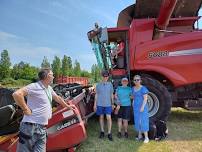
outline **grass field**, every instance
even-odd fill
[[[87,127],[88,139],[78,148],[77,152],[202,152],[202,111],[187,111],[183,109],[179,108],[173,108],[171,114],[169,118],[168,123],[169,134],[167,139],[159,142],[151,141],[147,144],[141,143],[143,142],[138,142],[134,139],[136,134],[133,128],[133,124],[129,126],[129,138],[127,139],[122,138],[120,139],[116,137],[117,131],[117,126],[115,120],[113,123],[112,132],[114,141],[110,142],[107,138],[103,139],[98,139],[99,129],[99,125],[98,120],[96,117],[89,120]]]

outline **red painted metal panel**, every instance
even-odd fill
[[[140,44],[136,46],[136,52],[135,56],[134,63],[135,70],[153,71],[163,75],[169,79],[176,87],[193,83],[202,82],[202,78],[200,75],[202,72],[202,32],[186,32],[188,33],[174,35],[169,37],[162,38],[157,40],[150,41]],[[164,51],[162,52],[167,53],[162,56],[158,57],[149,57],[149,55]]]
[[[136,19],[138,20],[133,20],[129,33],[130,37],[129,40],[130,40],[129,44],[130,56],[130,66],[131,70],[133,70],[135,69],[134,65],[135,59],[135,54],[136,46],[141,43],[145,43],[143,42],[152,40],[154,25],[154,19]]]
[[[116,76],[121,75],[126,75],[126,70],[124,69],[114,69],[109,72],[114,76],[115,76],[118,75]]]

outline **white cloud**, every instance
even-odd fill
[[[68,54],[67,54],[56,48],[52,48],[45,46],[37,46],[29,42],[23,38],[17,36],[13,34],[0,31],[0,51],[7,49],[9,52],[12,64],[15,64],[21,62],[19,61],[23,61],[32,65],[40,67],[40,65],[45,55],[48,59],[50,63],[51,63],[54,58],[54,56],[57,56],[61,58],[61,60],[64,55],[70,56],[71,57],[73,62],[76,60],[80,62],[82,70],[83,69],[90,70],[92,64],[96,63],[95,55],[91,52],[85,52],[77,54],[74,52],[68,52]]]
[[[16,35],[8,33],[1,31],[0,32],[0,41],[5,41],[9,39],[15,39],[20,38],[16,36]]]
[[[50,1],[50,4],[54,7],[58,7],[63,8],[65,6],[63,5],[58,1]]]

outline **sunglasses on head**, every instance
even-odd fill
[[[140,79],[135,79],[132,81],[136,82],[140,81]]]

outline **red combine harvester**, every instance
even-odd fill
[[[81,143],[87,138],[87,135],[85,127],[85,123],[88,118],[89,117],[94,114],[93,109],[94,98],[94,94],[90,87],[86,86],[82,86],[78,84],[74,83],[75,84],[70,84],[56,85],[53,89],[66,100],[67,103],[71,105],[72,104],[76,105],[76,109],[72,110],[69,110],[60,106],[55,102],[53,102],[53,115],[48,124],[47,129],[48,134],[47,145],[47,151],[53,152],[72,151]],[[19,125],[23,115],[21,109],[15,104],[11,94],[15,91],[2,88],[0,90],[0,147],[0,151],[15,152],[18,140]]]
[[[199,19],[198,12],[201,7],[202,0],[137,0],[135,4],[128,7],[120,12],[117,24],[117,28],[99,28],[89,31],[87,35],[91,43],[97,59],[99,67],[110,71],[112,80],[115,87],[116,88],[122,77],[128,77],[131,81],[134,75],[138,74],[142,76],[143,84],[147,86],[150,91],[148,95],[149,115],[151,120],[167,120],[169,114],[172,106],[177,107],[183,107],[191,110],[202,109],[202,43],[202,31],[194,27],[194,25]],[[121,39],[125,45],[123,54],[115,56],[116,61],[113,61],[112,55],[115,47],[116,48],[118,39]]]

